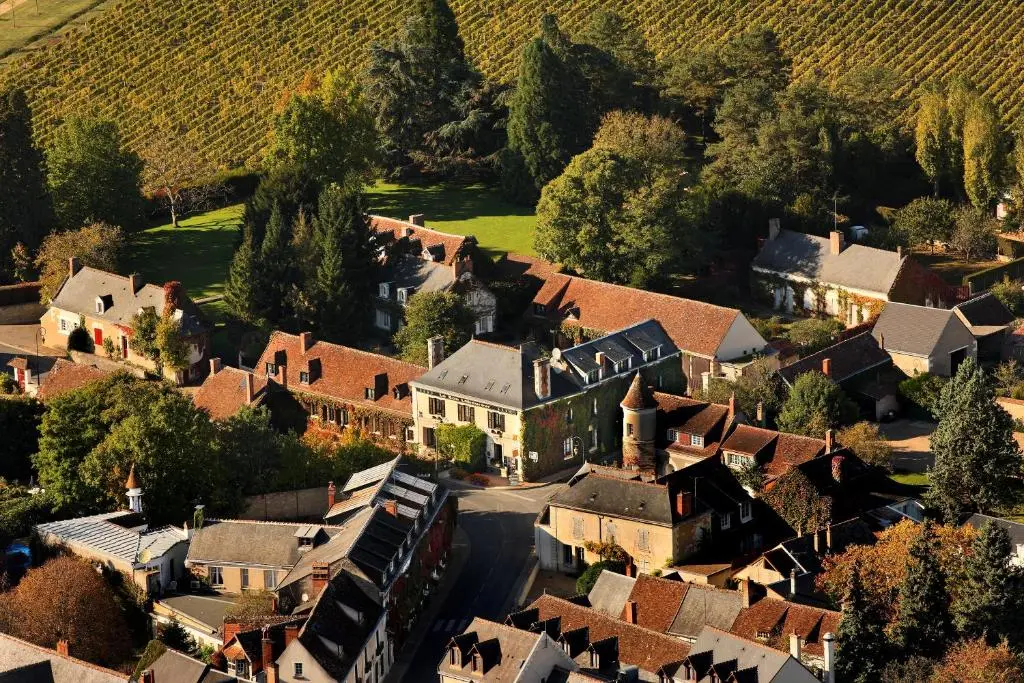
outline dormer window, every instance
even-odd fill
[[[704,448],[704,437],[696,435],[691,435],[690,440],[692,446]]]
[[[678,441],[679,437],[679,432],[673,429],[669,429],[667,432],[667,440],[671,443]]]
[[[413,288],[409,287],[401,287],[397,289],[397,300],[399,303],[404,305],[407,304],[409,299],[413,293]]]
[[[600,379],[600,374],[599,370],[591,370],[586,373],[586,383],[589,384],[596,382]]]
[[[535,315],[543,316],[546,312],[546,308],[545,304],[539,303],[533,303],[533,311]]]
[[[661,352],[661,347],[660,345],[648,350],[643,352],[643,357],[645,361],[649,361],[654,360],[660,358]]]
[[[740,503],[740,517],[741,523],[745,523],[751,520],[752,516],[752,507],[750,501]]]
[[[112,296],[108,294],[109,295],[97,296],[95,302],[95,310],[97,314],[102,314],[109,310],[113,305],[113,301]]]

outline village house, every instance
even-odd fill
[[[82,363],[76,363],[63,359],[56,359],[50,371],[45,375],[36,395],[39,400],[45,403],[67,393],[81,388],[110,376],[110,372],[95,365]]]
[[[425,372],[424,368],[389,357],[314,339],[310,331],[295,335],[275,330],[255,367],[259,380],[254,379],[255,385],[265,380],[274,384],[267,399],[272,413],[300,413],[303,428],[313,434],[327,438],[334,438],[350,430],[396,452],[405,452],[413,438],[412,400],[410,383]]]
[[[977,359],[977,341],[968,327],[953,310],[899,303],[889,303],[883,309],[874,326],[872,333],[879,345],[891,358],[894,365],[909,376],[921,373],[929,373],[945,377],[952,376],[962,362],[968,358]]]
[[[56,650],[50,650],[0,632],[0,681],[15,683],[129,683],[133,680],[129,675],[104,668],[70,656],[68,640],[58,640]]]
[[[247,406],[255,408],[265,404],[268,393],[269,384],[266,376],[258,375],[255,372],[223,366],[220,358],[211,358],[210,363],[210,370],[203,383],[192,395],[194,404],[208,413],[213,420],[224,420],[238,413],[242,407]]]
[[[130,343],[134,332],[132,326],[134,316],[145,309],[151,309],[161,316],[166,311],[168,294],[163,287],[143,283],[139,275],[123,276],[81,265],[74,256],[69,261],[68,275],[54,296],[40,322],[47,346],[66,350],[72,330],[83,326],[94,345],[96,355],[105,355],[104,342],[109,339],[113,344],[113,357],[149,371],[156,371],[157,362],[136,352]],[[171,314],[180,322],[182,336],[189,350],[186,368],[180,370],[163,367],[163,375],[179,384],[200,379],[205,374],[210,346],[210,330],[195,304],[179,292],[177,306]]]
[[[1001,359],[1002,353],[1010,328],[1015,318],[1002,302],[991,291],[956,305],[952,309],[969,330],[977,343],[977,356],[980,361],[997,361]]]
[[[558,643],[545,632],[532,632],[478,618],[473,620],[462,633],[451,638],[438,667],[439,683],[455,683],[475,681],[521,681],[525,683],[543,683],[557,680],[570,681],[569,673],[578,671],[580,667]]]
[[[428,371],[412,383],[416,440],[427,450],[436,448],[436,430],[440,424],[475,424],[487,435],[487,456],[493,464],[506,468],[514,478],[530,481],[558,471],[579,466],[587,460],[610,460],[617,455],[621,438],[619,402],[638,371],[647,381],[668,391],[682,389],[678,350],[657,322],[649,320],[565,350],[554,349],[550,358],[543,357],[535,344],[525,344],[517,349],[474,339],[441,362],[440,338],[432,341]]]
[[[45,545],[64,549],[107,569],[121,572],[149,596],[156,597],[175,589],[188,578],[184,563],[189,546],[189,530],[170,526],[150,528],[143,515],[142,501],[143,493],[132,466],[126,485],[129,509],[40,524],[33,527],[34,534]]]
[[[946,285],[936,276],[900,250],[890,251],[857,244],[846,245],[844,233],[835,229],[826,237],[781,229],[777,218],[769,223],[769,235],[752,263],[753,291],[776,307],[789,313],[802,311],[808,314],[835,317],[850,326],[858,325],[878,315],[885,303],[894,301],[938,307],[954,303]]]
[[[173,681],[177,683],[236,683],[239,679],[214,668],[210,663],[204,662],[172,649],[168,649],[151,663],[144,671],[138,683],[154,683],[166,681]]]
[[[411,215],[408,222],[371,215],[371,225],[378,235],[385,235],[390,243],[384,246],[384,275],[378,286],[377,296],[374,303],[374,327],[389,333],[395,333],[403,324],[404,310],[415,293],[451,291],[459,295],[475,316],[475,335],[484,335],[495,331],[497,308],[497,298],[473,272],[478,249],[475,237],[450,234],[425,228],[423,214]]]
[[[739,310],[688,299],[558,273],[551,264],[530,260],[523,274],[542,283],[524,316],[539,340],[550,340],[553,346],[562,347],[580,343],[652,318],[658,322],[680,352],[680,361],[686,384],[681,393],[689,394],[707,385],[711,378],[736,379],[756,356],[763,356],[778,368],[776,353]]]
[[[834,437],[830,430],[827,434],[825,440],[782,432],[745,424],[738,424],[721,444],[721,459],[724,464],[738,473],[755,465],[761,468],[764,478],[766,490],[774,482],[798,465],[808,462],[832,450]]]
[[[300,628],[307,621],[307,615],[289,617],[282,617],[280,621],[255,628],[245,628],[237,622],[229,621],[224,624],[224,644],[209,658],[219,671],[226,671],[230,680],[259,681],[265,683],[271,676],[267,676],[273,669],[276,659],[297,635]]]
[[[659,672],[661,683],[717,683],[725,681],[755,681],[759,683],[819,683],[819,678],[799,662],[799,649],[789,653],[781,652],[760,643],[711,627],[706,627],[695,642],[684,660],[663,667]],[[828,647],[827,659],[829,666],[822,679],[827,683],[835,683],[834,669],[835,637],[830,633],[825,636]]]
[[[677,470],[718,455],[721,443],[737,418],[734,397],[727,406],[720,405],[655,391],[651,396],[656,408],[657,434],[656,438],[658,473],[663,474]]]

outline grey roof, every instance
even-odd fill
[[[190,657],[178,651],[168,649],[165,653],[156,659],[147,670],[153,672],[155,682],[172,681],[176,683],[221,683],[238,680],[237,678],[216,670],[208,664]]]
[[[990,292],[988,292],[956,305],[953,310],[959,311],[966,324],[972,327],[1004,327],[1010,325],[1014,320],[1014,316],[998,298]]]
[[[0,633],[0,683],[124,683],[129,680],[129,676],[76,659],[59,655],[55,652]]]
[[[278,589],[297,581],[310,574],[314,562],[334,563],[347,556],[356,540],[363,530],[371,515],[371,509],[365,509],[350,518],[340,532],[332,537],[329,541],[307,551],[299,556],[294,566],[285,577],[280,580]]]
[[[234,603],[234,599],[211,595],[183,594],[166,596],[160,599],[159,603],[175,611],[209,627],[212,633],[218,632],[227,611]]]
[[[581,386],[586,384],[586,373],[599,369],[595,358],[599,352],[604,354],[611,363],[620,363],[618,370],[606,362],[603,377],[629,374],[647,363],[643,356],[644,351],[661,346],[660,358],[664,358],[678,352],[678,348],[657,321],[650,319],[638,323],[627,328],[558,352],[552,355],[557,359],[564,360],[572,370],[573,379]]]
[[[132,517],[136,514],[128,511],[114,512],[41,524],[35,527],[37,534],[47,542],[58,541],[62,543],[83,548],[131,563],[145,562],[163,555],[177,544],[186,542],[183,532],[170,526],[139,532],[120,525],[117,521]]]
[[[142,308],[153,307],[159,313],[163,310],[165,299],[164,288],[151,284],[144,285],[136,292],[132,294],[127,277],[85,266],[73,276],[65,280],[52,303],[54,307],[100,319],[124,326],[130,326],[132,317]],[[191,300],[186,297],[182,304],[182,329],[185,334],[199,332],[203,326],[197,309]],[[103,313],[97,313],[96,302],[98,297],[104,298],[110,305]]]
[[[991,523],[1004,529],[1008,532],[1011,542],[1015,546],[1024,543],[1024,524],[1018,523],[1005,519],[977,513],[971,515],[962,521],[961,526],[970,526],[976,530],[980,531],[986,523]]]
[[[588,595],[588,600],[591,608],[616,619],[620,618],[626,601],[631,593],[636,580],[634,577],[629,577],[606,570],[603,570]]]
[[[456,282],[453,267],[442,263],[431,261],[412,255],[406,255],[395,263],[384,276],[383,281],[390,281],[396,288],[413,288],[413,293],[420,292],[435,292],[447,290]]]
[[[352,475],[336,498],[336,502],[326,514],[325,520],[342,519],[354,511],[392,500],[396,502],[399,515],[410,520],[416,519],[434,496],[438,488],[437,484],[409,474],[398,468],[401,458],[396,459]]]
[[[207,520],[202,527],[194,532],[187,559],[194,562],[240,564],[287,568],[294,566],[300,560],[299,544],[295,535],[298,530],[310,525],[240,520]],[[344,527],[322,526],[325,541],[344,532]]]
[[[667,526],[673,525],[673,515],[668,487],[660,485],[590,473],[555,494],[550,500],[550,505],[577,509],[599,514],[639,520]]]
[[[753,267],[775,272],[800,276],[823,283],[839,285],[844,287],[887,294],[891,289],[901,268],[904,257],[895,252],[854,244],[848,245],[837,255],[830,254],[830,238],[786,230],[782,230],[775,239],[766,241],[763,247],[753,261]]]
[[[872,331],[873,336],[881,342],[884,349],[921,356],[930,356],[935,350],[944,332],[949,325],[964,325],[952,310],[927,307],[894,302],[890,302],[885,305]],[[884,335],[884,344],[881,340]]]
[[[667,631],[671,634],[691,638],[697,637],[705,626],[711,626],[724,630],[730,630],[743,606],[743,598],[741,592],[721,589],[715,587],[698,584],[690,584],[672,624]]]
[[[728,667],[734,671],[743,671],[749,669],[756,669],[757,675],[750,678],[760,683],[770,683],[790,658],[790,654],[772,648],[766,645],[730,634],[714,627],[707,626],[701,631],[691,649],[688,658],[692,661],[705,654],[711,654],[711,663],[716,664],[733,662],[733,666]],[[815,681],[814,677],[805,669],[808,681]],[[698,679],[701,683],[711,679],[706,676]]]
[[[880,346],[877,339],[869,332],[865,331],[803,358],[798,361],[780,369],[779,374],[791,386],[798,376],[810,371],[821,371],[824,358],[830,360],[830,376],[836,382],[843,382],[873,368],[891,363],[891,358]]]

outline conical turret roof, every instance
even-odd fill
[[[657,404],[649,388],[643,380],[639,372],[637,372],[626,395],[620,405],[624,408],[634,410],[641,410],[655,408]]]
[[[126,489],[137,489],[141,487],[135,475],[134,462],[131,466],[129,475],[125,485]]]

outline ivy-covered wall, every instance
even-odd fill
[[[627,391],[634,375],[630,372],[610,378],[589,387],[583,393],[548,403],[526,411],[520,436],[522,446],[523,474],[527,482],[568,468],[581,466],[585,460],[602,462],[619,458],[621,447],[622,413],[620,404]],[[661,391],[680,394],[685,390],[685,382],[679,357],[675,355],[643,368],[641,372],[650,385],[657,387],[659,375]],[[577,436],[578,453],[569,458],[563,456],[563,441],[570,436]],[[598,430],[598,442],[596,451],[591,451],[593,428]],[[595,397],[597,401],[597,413],[592,409]],[[531,452],[537,452],[536,462],[531,456]]]
[[[885,302],[877,298],[853,293],[843,288],[816,281],[804,282],[790,280],[778,275],[755,272],[752,275],[752,291],[757,300],[769,306],[775,306],[775,290],[779,287],[787,286],[793,290],[793,315],[816,315],[822,317],[834,317],[847,324],[851,304],[856,304],[866,319],[876,317],[880,312]],[[832,291],[836,293],[837,309],[834,314],[827,313],[827,295]],[[813,310],[809,310],[804,307],[805,298],[809,289],[813,293],[815,306]],[[781,307],[786,307],[784,297]],[[859,319],[854,323],[864,322]]]

